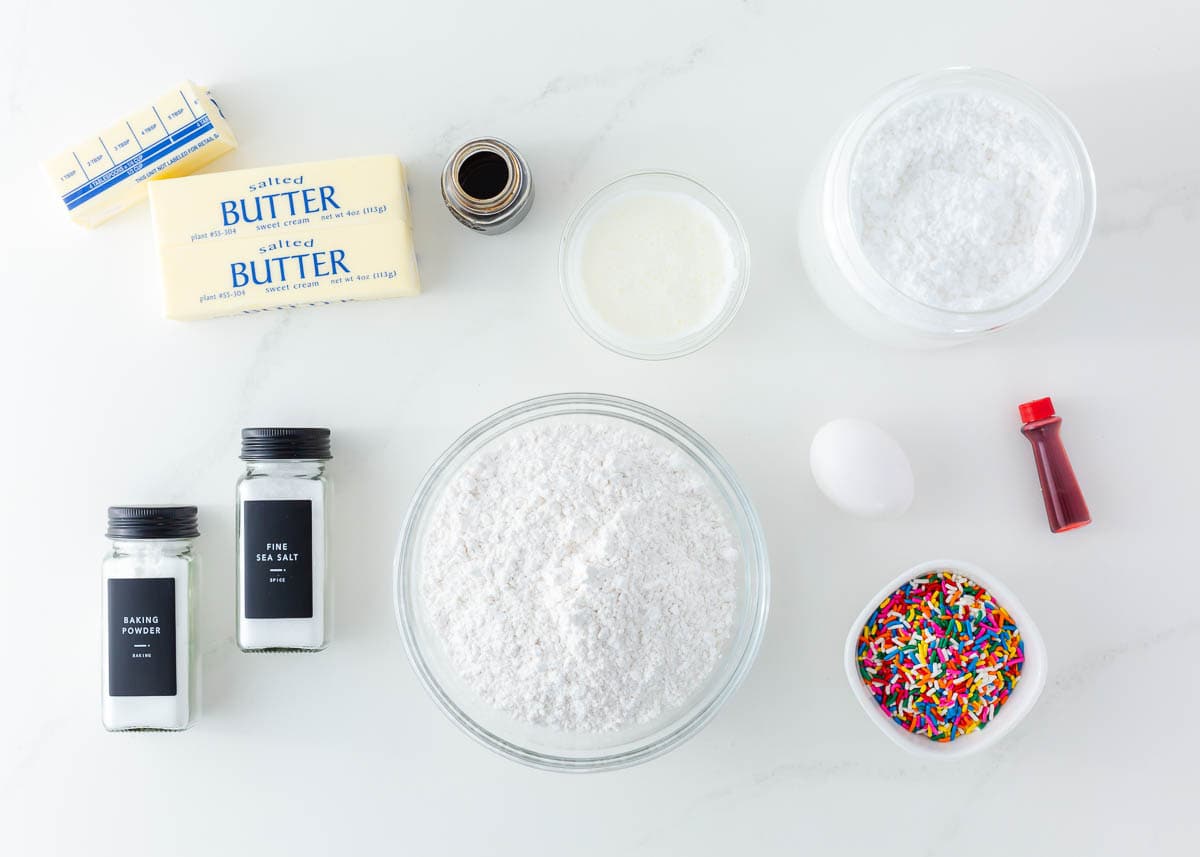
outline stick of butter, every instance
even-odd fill
[[[149,179],[186,175],[237,147],[237,141],[209,90],[186,81],[145,108],[128,115],[98,135],[90,137],[42,164],[44,169],[73,221],[91,228],[146,198]]]
[[[150,183],[150,202],[165,294],[165,313],[168,318],[186,320],[305,305],[417,295],[421,292],[412,239],[411,218],[403,164],[394,156],[375,156],[223,172]]]

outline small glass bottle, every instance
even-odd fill
[[[1032,444],[1049,525],[1052,532],[1059,533],[1085,526],[1091,522],[1091,516],[1061,438],[1060,433],[1062,418],[1056,415],[1051,398],[1044,398],[1021,404],[1018,409],[1023,423],[1022,432]]]
[[[138,730],[184,730],[196,721],[199,707],[199,670],[196,658],[194,608],[197,565],[190,541],[199,534],[195,506],[143,507],[122,506],[109,508],[107,535],[113,545],[102,564],[102,723],[109,731]]]
[[[325,648],[330,638],[331,602],[330,578],[327,572],[327,483],[324,463],[331,458],[329,428],[243,428],[241,457],[247,467],[237,486],[237,642],[242,651],[318,651]]]
[[[472,230],[485,234],[501,234],[512,229],[525,218],[533,202],[534,192],[531,172],[525,160],[511,145],[497,138],[476,138],[462,145],[447,160],[442,173],[442,195],[447,208],[458,221]]]

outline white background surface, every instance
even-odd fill
[[[0,682],[0,854],[284,854],[518,854],[856,853],[986,855],[1008,853],[1195,853],[1200,574],[1195,571],[1198,277],[1200,8],[1189,2],[892,3],[734,2],[566,4],[352,3],[9,3],[0,32],[1,356],[4,390]],[[756,501],[768,535],[775,581],[770,624],[757,666],[728,706],[697,739],[648,766],[598,777],[565,777],[526,770],[476,747],[433,708],[406,663],[391,611],[391,558],[403,513],[422,472],[459,432],[494,410],[525,397],[573,389],[631,395],[684,419],[726,455]],[[1094,158],[1101,204],[1093,244],[1072,281],[1033,319],[988,340],[944,353],[899,353],[855,337],[829,315],[804,280],[795,245],[797,194],[829,135],[875,90],[904,75],[953,64],[992,66],[1026,79],[1060,105],[1078,126]],[[390,152],[409,163],[424,293],[420,298],[189,323],[163,321],[148,209],[143,206],[91,233],[69,224],[36,168],[37,161],[189,77],[214,88],[242,146],[208,170]],[[876,588],[911,564],[945,554],[975,561],[1008,582],[1039,622],[1051,654],[1051,680],[1029,719],[990,753],[941,765],[910,758],[875,730],[847,690],[839,655],[849,623]],[[657,366],[604,352],[573,325],[559,297],[554,265],[559,232],[571,209],[606,179],[654,165],[696,175],[725,197],[745,223],[755,264],[748,299],[732,326],[704,352]],[[108,503],[193,502],[202,508],[204,713],[185,735],[106,735],[99,726],[98,564]],[[335,429],[337,625],[333,647],[313,657],[242,656],[233,646],[233,496],[240,427],[257,424],[325,424]],[[835,512],[817,492],[807,470],[807,445],[818,425],[841,414],[871,417],[908,448],[917,474],[917,503],[897,522],[861,522]],[[478,133],[509,138],[530,160],[539,197],[526,223],[499,239],[471,235],[443,210],[436,178],[452,147]],[[1049,534],[1016,404],[1051,393],[1096,523],[1069,535]]]

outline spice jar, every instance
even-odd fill
[[[243,428],[241,457],[247,467],[237,486],[237,643],[243,651],[316,651],[324,649],[329,640],[331,609],[330,584],[327,572],[327,483],[324,463],[331,458],[329,428]]]
[[[442,193],[445,204],[455,218],[470,229],[487,234],[499,234],[511,230],[526,216],[533,200],[532,176],[526,162],[512,146],[497,138],[478,138],[465,143],[448,159],[442,174]]]
[[[196,506],[145,507],[119,506],[108,509],[108,536],[113,545],[102,564],[102,723],[107,730],[184,730],[196,721],[199,707],[199,672],[195,654],[194,597],[197,565],[190,541],[198,535]]]

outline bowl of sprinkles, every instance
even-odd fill
[[[913,567],[883,588],[853,623],[846,643],[845,668],[854,694],[871,719],[897,744],[915,753],[949,758],[976,752],[1000,739],[1028,713],[1046,684],[1046,651],[1036,625],[1015,596],[996,578],[971,563],[955,560],[936,560]]]

